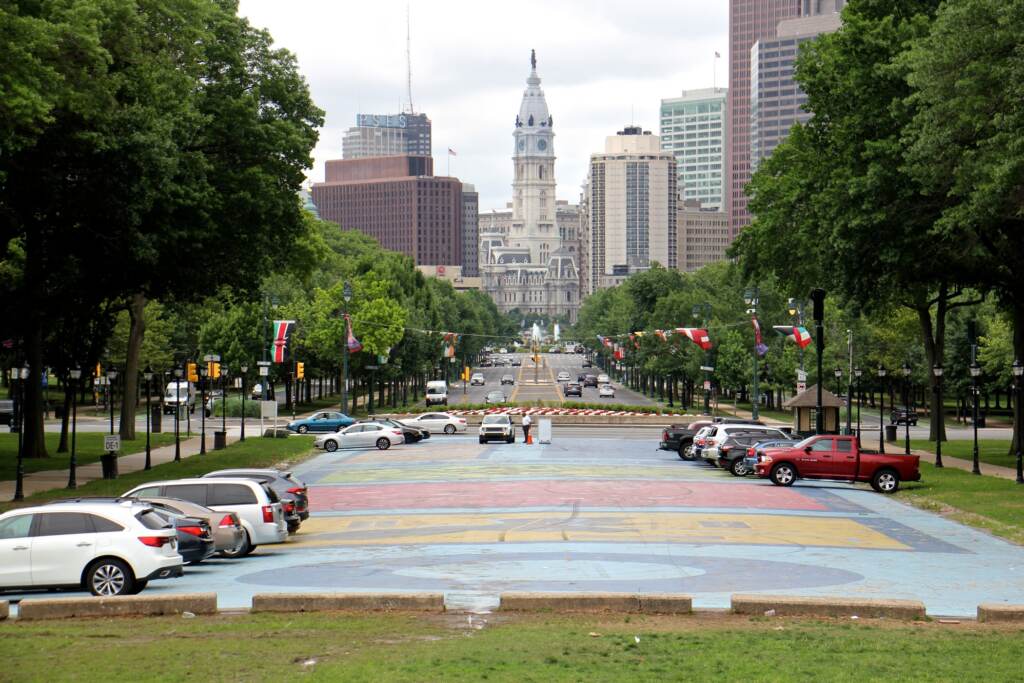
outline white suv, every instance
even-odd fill
[[[483,444],[492,439],[498,439],[503,440],[508,443],[514,443],[514,426],[511,421],[510,417],[506,414],[493,414],[484,416],[479,431],[479,443]]]
[[[182,576],[182,558],[177,551],[177,531],[147,504],[130,501],[115,502],[78,502],[74,505],[56,504],[12,510],[0,516],[0,589],[82,587],[95,595],[108,596],[135,594],[144,589],[150,580]]]
[[[227,557],[237,557],[249,554],[259,545],[282,543],[287,540],[288,531],[281,504],[276,494],[266,485],[252,479],[238,478],[224,478],[208,479],[199,478],[147,483],[127,492],[124,497],[161,498],[178,498],[208,507],[219,512],[236,512],[246,533],[241,547],[234,552],[222,551],[221,555]]]
[[[730,435],[743,434],[763,434],[765,439],[787,439],[787,435],[779,429],[755,424],[726,424],[713,426],[708,434],[705,445],[701,454],[702,459],[712,464],[717,464],[719,453],[719,448]]]

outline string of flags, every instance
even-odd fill
[[[812,343],[812,337],[808,330],[802,326],[775,325],[773,329],[795,343],[800,349],[804,349]]]

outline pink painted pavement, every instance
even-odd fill
[[[694,486],[679,482],[631,481],[585,481],[532,480],[524,481],[316,486],[310,489],[311,510],[315,512],[362,510],[459,508],[502,508],[559,506],[576,503],[584,507],[674,507],[799,510],[808,511],[828,511],[826,506],[794,490],[768,486],[762,487],[702,482]]]

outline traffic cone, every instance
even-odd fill
[[[532,431],[527,434],[526,443],[528,445],[532,445],[533,443]]]

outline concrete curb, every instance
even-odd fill
[[[9,615],[9,601],[0,601],[0,621],[8,619]]]
[[[357,611],[412,611],[445,612],[444,596],[440,593],[395,594],[370,594],[348,593],[323,594],[305,593],[280,593],[278,594],[255,594],[252,599],[252,612],[307,612],[352,610]]]
[[[1024,622],[1024,605],[1017,605],[997,603],[983,603],[977,607],[977,622]]]
[[[733,594],[731,598],[731,609],[735,614],[785,616],[825,616],[840,617],[855,616],[869,618],[877,618],[884,617],[908,620],[925,619],[925,605],[921,601],[901,600],[883,600],[834,597],[804,597],[761,595],[741,595]]]
[[[81,598],[65,598],[30,600],[23,600],[19,603],[18,620],[33,620],[88,617],[125,616],[147,616],[177,614],[185,612],[208,615],[217,613],[217,595],[213,593],[200,593],[163,596],[158,597],[132,596]]]
[[[672,614],[692,614],[692,597],[687,595],[668,594],[642,595],[619,593],[582,593],[578,594],[521,592],[501,594],[498,611],[543,612],[604,612],[627,613]]]

